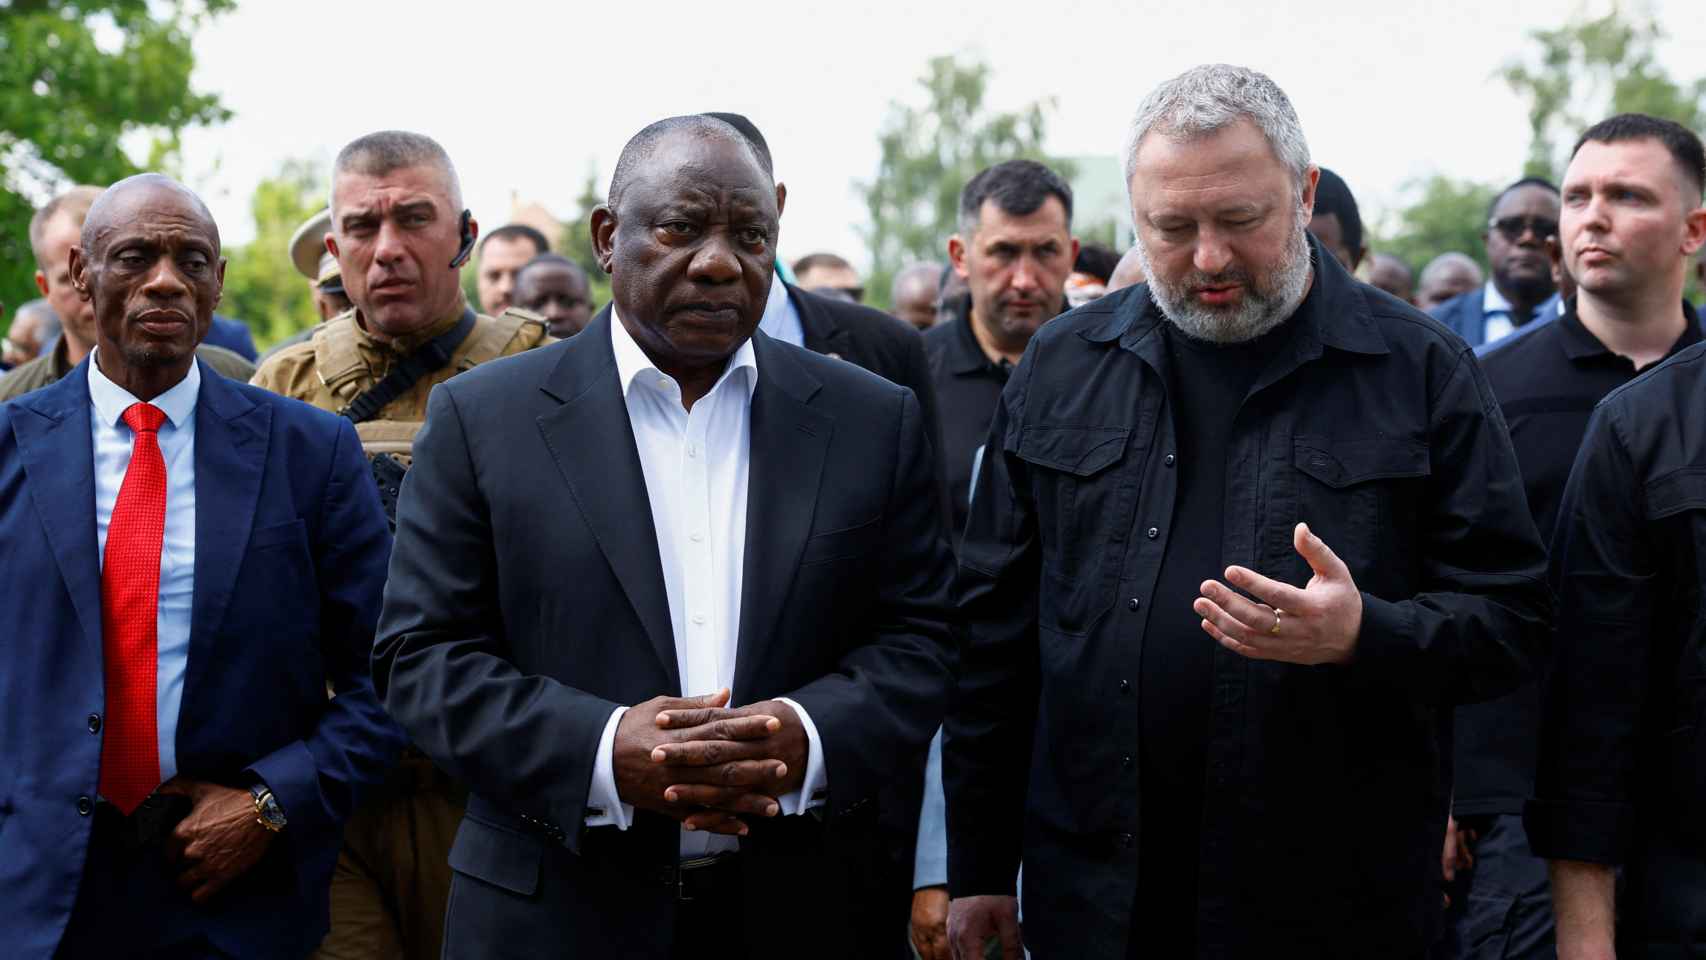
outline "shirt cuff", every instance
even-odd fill
[[[802,789],[777,798],[783,815],[792,815],[804,813],[827,802],[827,779],[821,742],[817,729],[806,710],[798,703],[786,697],[776,698],[794,710],[800,720],[808,739],[808,757]]]
[[[584,824],[588,827],[613,826],[620,830],[627,830],[632,823],[634,807],[620,800],[614,780],[613,759],[614,739],[620,720],[629,707],[621,706],[613,710],[602,733],[597,750],[592,780],[588,794]]]

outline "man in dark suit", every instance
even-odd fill
[[[1496,342],[1534,319],[1545,319],[1549,316],[1538,308],[1557,292],[1546,243],[1557,238],[1560,204],[1558,187],[1543,178],[1525,177],[1502,190],[1489,205],[1487,226],[1482,234],[1491,275],[1485,286],[1469,290],[1428,311],[1473,346]]]
[[[224,270],[216,227],[199,198],[163,176],[145,175],[117,183],[94,202],[72,255],[71,281],[94,308],[97,348],[69,376],[0,408],[0,578],[15,591],[0,611],[0,756],[0,884],[8,955],[31,957],[185,956],[302,957],[315,947],[327,926],[327,887],[345,818],[359,789],[377,779],[401,745],[400,734],[382,713],[365,670],[389,549],[385,523],[353,429],[342,420],[217,375],[194,355],[220,295]]]
[[[472,791],[455,846],[446,956],[535,956],[545,949],[595,957],[870,956],[893,947],[897,933],[869,888],[883,868],[873,800],[939,723],[947,688],[946,597],[952,565],[934,494],[925,420],[912,393],[856,368],[783,344],[756,330],[771,281],[778,222],[775,188],[753,149],[725,122],[704,116],[660,120],[628,142],[592,227],[599,259],[612,278],[613,304],[576,338],[465,373],[435,389],[398,510],[398,540],[373,667],[382,699],[422,749]],[[564,498],[540,494],[540,477],[563,485]]]

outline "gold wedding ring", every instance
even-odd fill
[[[1283,610],[1276,608],[1274,609],[1275,619],[1274,623],[1268,632],[1270,636],[1278,636],[1281,628]]]

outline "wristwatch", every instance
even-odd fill
[[[272,792],[266,785],[257,783],[249,788],[254,801],[257,822],[264,828],[273,833],[278,833],[286,826],[287,820]]]

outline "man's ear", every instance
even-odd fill
[[[617,225],[616,216],[606,204],[600,204],[592,211],[589,221],[589,228],[595,256],[601,269],[608,275],[612,272],[614,236]]]
[[[216,270],[216,283],[214,305],[217,306],[222,300],[227,264],[227,258],[221,257],[218,262]]]
[[[1306,219],[1312,217],[1320,173],[1320,167],[1312,165],[1307,169],[1304,187],[1300,200]]]
[[[330,232],[325,234],[323,239],[325,248],[335,259],[339,257],[338,245],[334,234]]]
[[[45,273],[38,269],[34,275],[35,284],[38,290],[45,298],[49,293],[49,285]]]
[[[74,246],[69,249],[68,270],[73,285],[82,301],[89,301],[93,298],[84,275],[86,266],[82,249],[78,246]]]
[[[778,218],[782,216],[785,206],[787,191],[786,184],[779,182],[776,185],[776,199]]]
[[[961,236],[957,233],[950,236],[947,245],[947,250],[950,263],[958,276],[962,278],[969,278],[969,267],[966,262],[967,248]],[[1076,238],[1074,244],[1074,259],[1076,259]]]

